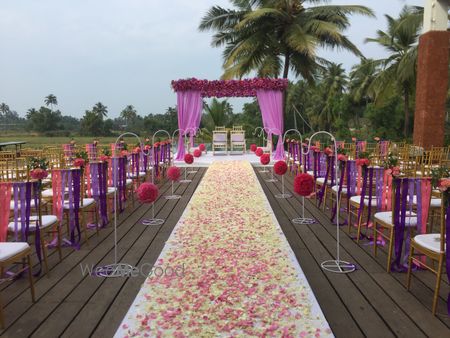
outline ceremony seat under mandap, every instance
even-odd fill
[[[212,146],[213,154],[214,156],[216,150],[225,151],[228,155],[228,131],[224,128],[226,127],[215,127],[217,128],[213,131],[213,135]]]
[[[233,128],[230,135],[230,149],[232,153],[236,148],[237,148],[243,152],[241,153],[246,153],[246,145],[245,132],[242,127],[243,126],[233,126]]]

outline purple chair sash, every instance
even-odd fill
[[[119,211],[122,212],[123,210],[123,203],[126,199],[126,157],[112,157],[112,186],[116,188],[118,193],[118,197]]]
[[[81,169],[64,169],[60,171],[61,173],[61,187],[60,199],[59,203],[62,205],[66,204],[70,207],[68,208],[69,216],[70,243],[74,248],[79,249],[79,244],[81,240],[81,231],[79,221],[80,194],[81,188]],[[64,213],[64,209],[65,208],[61,207],[59,218],[60,222],[60,226],[62,226],[63,215]],[[65,203],[64,199],[66,194],[66,186],[67,189],[69,200]],[[75,230],[78,234],[78,241],[75,240]]]
[[[108,162],[100,162],[98,163],[90,163],[90,170],[92,191],[92,195],[95,200],[99,206],[100,216],[101,214],[102,227],[106,226],[108,222],[107,209],[107,182]]]
[[[406,262],[407,257],[402,261],[403,244],[407,216],[409,219],[413,209],[413,198],[416,194],[417,212],[417,233],[422,233],[422,215],[423,211],[422,200],[422,191],[421,178],[394,178],[394,186],[396,187],[394,205],[394,232],[395,236],[394,247],[394,260],[391,266],[391,270],[404,272],[406,271],[407,261]],[[405,252],[409,254],[410,240],[410,236],[408,231],[406,234]]]
[[[17,243],[19,239],[19,233],[18,224],[21,223],[20,240],[26,242],[28,241],[31,210],[31,200],[34,199],[35,207],[37,211],[39,207],[39,200],[38,196],[39,192],[39,182],[35,181],[36,182],[13,182],[14,213],[14,239]],[[35,232],[35,247],[39,263],[42,264],[41,248],[40,241],[40,220],[37,216]],[[41,269],[36,273],[39,274]]]
[[[348,169],[348,160],[340,171],[340,178],[338,184],[338,191],[335,204],[334,204],[332,212],[331,220],[333,223],[337,213],[337,202],[338,202],[341,195],[343,186],[344,178],[345,174]]]
[[[379,188],[380,181],[383,185],[383,178],[384,168],[379,168],[369,167],[364,170],[363,176],[363,180],[360,198],[360,204],[359,204],[357,220],[359,222],[362,216],[362,213],[364,209],[364,202],[367,194],[369,203],[368,204],[368,208],[366,224],[366,234],[370,220],[372,205],[373,193],[374,175],[375,177],[375,185],[376,199],[378,202],[378,197],[377,193]],[[381,196],[380,198],[380,204],[381,202]]]
[[[325,192],[326,187],[327,187],[329,177],[331,177],[331,186],[335,185],[334,184],[334,175],[335,157],[333,156],[326,156],[326,163],[327,163],[324,183],[321,188],[319,192],[319,207],[321,206]]]

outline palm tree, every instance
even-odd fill
[[[232,108],[228,101],[224,100],[220,101],[213,97],[210,104],[204,103],[204,108],[211,118],[215,126],[226,126],[228,118],[232,113]]]
[[[51,111],[53,111],[53,107],[54,105],[58,105],[57,99],[55,95],[51,94],[49,94],[49,95],[45,97],[44,102],[47,107],[50,106]]]
[[[366,102],[374,98],[374,93],[370,90],[373,82],[379,70],[377,64],[373,59],[367,59],[363,58],[359,64],[353,66],[350,74],[350,78],[349,89],[352,99],[356,104],[364,100]]]
[[[120,117],[126,121],[127,126],[128,126],[130,121],[134,120],[137,116],[137,112],[134,107],[133,105],[127,105],[122,111],[120,114]]]
[[[5,116],[8,112],[9,114],[10,110],[9,106],[5,103],[1,103],[0,106],[0,112]]]
[[[342,95],[346,89],[348,79],[344,69],[342,68],[342,64],[330,63],[325,70],[320,73],[320,91],[322,95],[322,108],[319,113],[319,118],[322,122],[322,125],[326,130],[330,130],[333,123],[337,118],[336,114],[340,114],[340,111],[335,111],[339,108],[336,108],[338,102],[342,97]]]
[[[95,104],[92,110],[92,112],[93,112],[103,120],[103,118],[107,116],[108,110],[107,111],[107,106],[105,106],[100,102],[99,102]]]
[[[34,108],[30,108],[30,110],[29,108],[26,115],[27,119],[29,119],[35,114],[39,112]]]
[[[400,13],[399,18],[395,19],[387,14],[388,28],[386,32],[378,30],[376,38],[367,38],[365,42],[374,42],[379,44],[385,48],[390,54],[387,58],[373,61],[382,68],[372,83],[371,89],[375,92],[375,97],[377,101],[382,100],[393,93],[398,93],[403,96],[404,110],[404,136],[407,137],[409,132],[410,110],[410,97],[413,93],[416,81],[416,70],[418,47],[418,38],[422,25],[417,18],[417,7],[411,7],[405,6]]]
[[[313,5],[321,1],[313,0],[230,0],[235,9],[225,9],[219,6],[212,6],[201,21],[199,27],[201,31],[211,30],[217,32],[213,35],[212,46],[216,47],[225,46],[223,54],[224,64],[224,71],[223,78],[239,78],[255,70],[262,77],[277,77],[281,75],[287,79],[290,70],[308,80],[312,80],[319,65],[326,61],[316,55],[318,47],[341,48],[360,56],[362,52],[341,33],[351,24],[347,15],[360,14],[372,17],[374,13],[369,8],[362,6]],[[310,6],[304,6],[307,2],[314,4]]]

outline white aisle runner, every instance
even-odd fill
[[[332,333],[305,277],[278,223],[249,162],[236,161],[232,162],[215,162],[210,166],[158,259],[152,274],[146,280],[116,333],[116,337],[223,337],[271,336],[276,337],[333,337]]]

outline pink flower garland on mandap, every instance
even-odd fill
[[[202,97],[256,97],[256,90],[278,90],[282,91],[286,90],[288,83],[288,79],[259,78],[239,80],[215,80],[211,81],[207,80],[202,80],[194,78],[182,79],[176,81],[172,81],[172,88],[176,91],[189,91],[187,90],[201,91]]]

